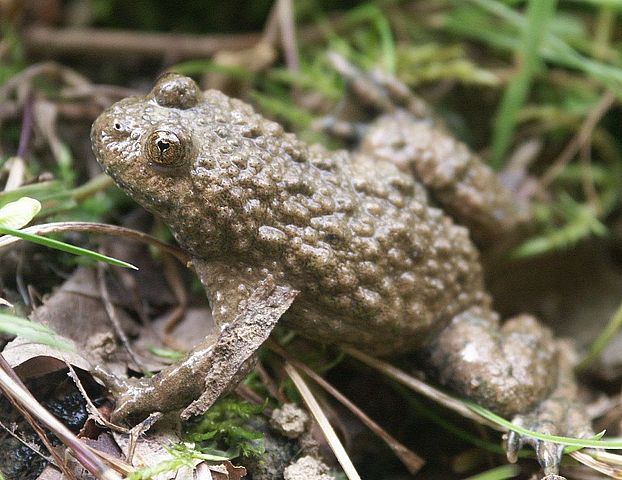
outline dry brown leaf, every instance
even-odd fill
[[[36,480],[62,480],[62,473],[58,470],[52,466],[48,465],[39,476]]]
[[[17,337],[13,341],[9,342],[3,351],[3,355],[11,367],[16,368],[21,378],[24,379],[41,376],[51,372],[67,368],[67,363],[86,371],[90,371],[91,365],[89,361],[83,356],[79,352],[77,348],[73,351],[60,350],[50,346],[36,343],[21,337]],[[71,343],[67,338],[65,340]]]
[[[235,466],[229,461],[222,462],[225,466],[229,475],[228,480],[239,480],[244,477],[247,473],[246,468],[242,466]]]
[[[119,350],[111,330],[111,325],[100,300],[96,282],[95,274],[91,268],[82,267],[77,269],[67,282],[50,297],[46,299],[43,305],[35,310],[31,316],[32,320],[47,325],[60,336],[71,340],[76,344],[77,350],[87,355],[92,365],[104,365],[111,371],[124,374],[127,367],[127,362],[125,352]],[[131,333],[136,332],[136,325],[126,313],[119,309],[119,317],[124,328]]]

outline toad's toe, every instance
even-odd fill
[[[585,438],[593,435],[584,405],[564,396],[552,396],[540,404],[533,412],[516,416],[513,420],[513,423],[527,429],[548,435],[564,436],[580,438]],[[564,445],[541,440],[512,431],[507,435],[506,440],[507,457],[510,462],[516,462],[518,452],[522,446],[529,445],[535,450],[537,458],[545,475],[544,479],[551,480],[562,478],[558,476],[560,464],[564,449]]]

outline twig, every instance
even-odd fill
[[[130,429],[129,434],[129,439],[126,452],[124,452],[127,460],[129,463],[133,463],[135,452],[138,445],[138,440],[154,425],[163,417],[163,414],[159,412],[154,412],[149,414],[149,416],[137,425]]]
[[[55,465],[71,480],[76,480],[73,475],[68,469],[66,464],[61,457],[59,453],[54,447],[49,439],[47,434],[41,426],[35,419],[35,415],[28,408],[28,404],[24,404],[19,400],[20,392],[8,388],[4,382],[0,379],[0,390],[11,402],[29,424],[39,437],[42,442],[55,461]],[[30,397],[31,401],[43,408],[31,394],[12,368],[0,353],[0,370]]]
[[[345,348],[346,354],[347,353],[365,364],[404,385],[414,391],[456,412],[464,417],[488,426],[496,430],[506,432],[506,429],[476,414],[461,402],[441,391],[421,381],[388,363],[373,357],[367,355],[353,348]]]
[[[17,153],[17,156],[23,159],[26,158],[28,151],[33,131],[34,123],[34,117],[33,113],[34,99],[32,92],[29,93],[26,98],[24,106],[22,125]]]
[[[25,98],[23,109],[23,115],[18,148],[16,155],[10,159],[10,168],[8,177],[3,191],[9,191],[14,190],[21,186],[24,180],[25,166],[25,159],[27,158],[30,144],[34,128],[34,116],[33,112],[34,108],[34,97],[30,91]]]
[[[53,458],[48,456],[44,455],[39,446],[33,443],[30,443],[15,432],[3,423],[0,420],[0,426],[6,433],[14,438],[24,446],[32,451],[48,463],[53,463]]]
[[[149,33],[124,30],[86,29],[59,29],[40,26],[31,26],[22,31],[22,39],[26,49],[47,56],[58,54],[80,54],[91,55],[98,58],[102,55],[108,55],[116,57],[127,56],[173,57],[182,59],[210,57],[223,50],[243,50],[255,46],[263,38],[270,41],[273,31],[269,32],[267,38],[261,33],[228,34],[214,35],[194,35],[167,33]],[[322,25],[312,25],[299,29],[298,38],[307,45],[323,40],[329,35],[329,31],[337,33],[347,28],[351,28],[351,24],[343,14],[334,14]]]
[[[276,399],[280,403],[286,403],[287,399],[285,395],[280,391],[275,382],[263,366],[261,362],[257,362],[259,363],[255,366],[255,371],[261,380],[262,383],[268,391],[272,397]],[[272,345],[275,343],[269,340],[269,344]]]
[[[176,266],[168,255],[163,255],[161,259],[163,268],[163,273],[167,283],[173,294],[177,303],[173,311],[169,314],[164,327],[164,333],[167,338],[167,342],[173,343],[169,337],[181,320],[187,310],[189,301],[187,291],[182,279],[180,278],[179,271]]]
[[[538,184],[538,191],[542,194],[580,150],[582,146],[589,140],[595,127],[601,119],[612,106],[616,100],[615,94],[611,91],[607,91],[595,107],[590,112],[585,121],[577,133],[567,145],[562,152],[549,168],[542,176]]]
[[[72,380],[74,384],[84,399],[85,401],[87,410],[95,423],[106,427],[116,432],[126,434],[128,433],[128,429],[124,428],[106,420],[100,413],[96,406],[92,402],[74,368],[69,362],[65,361],[65,363],[68,369],[68,375]]]
[[[51,56],[68,52],[73,55],[90,54],[94,56],[109,55],[115,57],[141,55],[139,56],[188,58],[209,57],[221,50],[237,50],[253,47],[260,39],[261,35],[256,33],[199,35],[164,33],[152,33],[116,30],[90,29],[58,29],[40,26],[33,26],[24,30],[22,38],[27,49],[40,55]]]
[[[589,202],[593,207],[595,212],[599,213],[602,212],[601,203],[598,196],[594,182],[592,167],[591,142],[586,142],[582,145],[580,157],[582,172],[581,178],[582,182],[582,187],[585,195]]]
[[[293,9],[292,0],[277,0],[277,12],[279,24],[279,28],[281,33],[281,42],[285,58],[285,62],[288,70],[296,73],[300,67],[296,37],[294,16]]]
[[[0,87],[0,100],[6,100],[10,93],[25,85],[29,85],[35,77],[42,75],[60,78],[64,84],[76,87],[90,85],[90,80],[71,69],[55,62],[43,62],[32,65],[19,73],[13,76]]]
[[[105,174],[99,174],[81,185],[71,190],[71,197],[76,203],[80,203],[96,193],[105,189],[114,184],[112,178]]]
[[[262,34],[262,41],[268,44],[273,46],[276,44],[279,32],[279,0],[273,3],[264,26]]]
[[[136,366],[143,371],[147,371],[147,370],[144,364],[135,353],[130,344],[129,340],[122,327],[109,293],[106,283],[104,265],[98,262],[97,269],[98,286],[101,299],[108,317],[118,338],[120,339],[125,349]]]

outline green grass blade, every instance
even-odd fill
[[[621,303],[606,327],[594,341],[589,348],[588,352],[578,365],[576,370],[580,371],[585,370],[595,359],[599,357],[602,352],[622,327],[622,303]]]
[[[510,82],[506,90],[495,119],[491,163],[494,168],[499,169],[503,164],[503,158],[510,144],[517,122],[517,116],[527,97],[534,77],[541,65],[539,50],[555,11],[557,0],[530,0],[527,9],[527,25],[523,28],[520,47],[517,52],[520,69],[517,74]]]
[[[600,222],[592,206],[579,204],[565,196],[560,201],[565,211],[561,213],[566,217],[566,224],[550,229],[541,235],[530,238],[515,248],[510,253],[510,258],[526,258],[544,254],[548,252],[557,251],[569,248],[590,235],[603,236],[608,232],[606,226]]]
[[[513,478],[517,476],[520,472],[520,468],[516,465],[503,465],[498,467],[494,468],[482,473],[469,477],[464,480],[503,480]]]
[[[0,226],[0,234],[4,234],[14,236],[31,242],[37,244],[76,255],[82,256],[107,263],[116,266],[138,270],[137,267],[131,264],[96,252],[56,240],[37,235],[32,234],[6,227]]]
[[[448,17],[447,28],[456,34],[481,40],[496,48],[515,51],[516,40],[512,34],[506,34],[507,30],[518,29],[524,32],[529,26],[527,19],[519,12],[498,1],[490,0],[470,0],[470,3],[480,8],[481,12],[461,10],[462,16],[458,18]],[[579,53],[552,31],[548,31],[541,44],[540,53],[543,59],[552,64],[578,70],[596,79],[613,91],[618,99],[622,100],[622,68],[595,60]],[[492,14],[507,24],[498,30],[492,30],[490,18],[486,18],[485,13]],[[550,23],[551,30],[554,24]]]
[[[622,449],[622,440],[599,440],[604,435],[605,431],[601,432],[589,439],[584,439],[544,434],[518,426],[473,402],[463,399],[462,402],[471,410],[485,418],[520,434],[548,442],[565,445],[570,447],[587,448],[614,449]],[[572,448],[571,451],[577,450]]]

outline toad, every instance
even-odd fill
[[[253,301],[254,292],[267,281],[298,293],[281,320],[305,336],[386,356],[421,350],[439,381],[454,391],[526,426],[547,433],[585,436],[591,429],[576,395],[570,363],[550,331],[528,314],[500,323],[484,285],[478,250],[471,238],[489,239],[518,224],[525,212],[487,166],[439,126],[400,107],[381,117],[369,129],[359,148],[351,153],[307,144],[256,112],[250,105],[214,90],[202,92],[192,79],[171,72],[161,77],[148,95],[127,98],[106,109],[92,127],[93,150],[104,169],[126,193],[169,225],[180,245],[191,254],[193,265],[205,288],[217,323],[228,327]],[[556,474],[562,447],[512,435],[508,444],[512,456],[523,442],[534,444],[546,474]],[[122,418],[149,409],[136,390],[121,400]],[[172,387],[169,396],[179,395]]]

